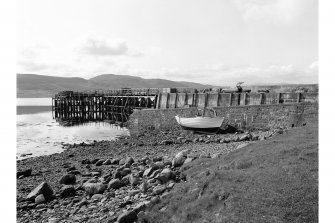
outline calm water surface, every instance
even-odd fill
[[[129,135],[129,130],[107,123],[99,122],[86,123],[82,125],[66,127],[62,126],[53,119],[51,109],[51,98],[17,98],[17,159],[23,159],[29,157],[47,155],[61,152],[63,151],[62,146],[63,143],[72,143],[91,142],[94,140],[112,140],[121,135]]]

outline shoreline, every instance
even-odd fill
[[[53,219],[59,219],[54,222],[63,222],[69,219],[77,219],[81,222],[86,222],[97,218],[101,222],[108,222],[107,220],[116,220],[124,211],[137,210],[136,206],[145,203],[147,206],[154,203],[156,199],[163,195],[157,192],[160,186],[164,188],[165,193],[174,189],[167,187],[184,181],[180,170],[182,166],[174,165],[175,155],[182,151],[188,151],[184,161],[191,162],[196,159],[224,157],[231,152],[241,148],[248,144],[284,133],[288,130],[278,129],[247,133],[212,135],[197,135],[182,130],[173,132],[147,132],[136,138],[123,136],[114,141],[101,141],[90,144],[85,143],[69,145],[67,149],[60,153],[44,156],[29,158],[17,161],[17,171],[32,169],[31,175],[26,177],[18,177],[17,182],[17,222],[29,222],[33,221],[42,222],[49,222]],[[53,197],[45,202],[27,201],[26,196],[42,182],[47,182],[53,191]],[[109,186],[101,195],[88,195],[84,187],[87,182],[94,179],[105,185],[118,178],[123,182],[121,187],[117,189]],[[75,183],[67,186],[73,187],[76,192],[74,196],[61,197],[65,185],[59,183],[60,179],[69,174],[75,175]],[[163,168],[172,172],[174,176],[163,183],[157,179]],[[154,167],[156,176],[143,176],[146,170]],[[130,174],[137,179],[138,183],[132,185],[129,181]],[[114,175],[127,169],[127,175],[120,177]],[[148,181],[148,191],[142,191],[141,186]],[[130,165],[125,163],[130,156],[133,161]],[[86,203],[83,206],[80,202]],[[158,169],[157,165],[162,165]],[[84,214],[88,212],[92,215]]]

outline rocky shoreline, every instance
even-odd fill
[[[122,137],[115,141],[101,141],[90,144],[64,145],[66,150],[61,153],[47,156],[30,158],[23,160],[17,161],[17,222],[26,222],[129,222],[140,221],[147,207],[154,205],[169,195],[175,184],[179,184],[185,181],[186,177],[183,171],[183,165],[199,158],[217,158],[237,149],[243,148],[247,144],[260,140],[264,140],[275,135],[285,133],[286,129],[279,128],[263,131],[214,135],[198,135],[183,131],[147,132],[136,138],[128,137]]]

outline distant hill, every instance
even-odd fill
[[[86,79],[77,77],[60,77],[31,74],[17,74],[17,97],[23,98],[26,97],[51,97],[60,91],[70,90],[74,91],[91,90],[95,90],[100,89],[104,90],[111,89],[118,89],[123,87],[138,88],[165,88],[172,87],[208,88],[213,86],[190,82],[179,82],[162,79],[145,79],[140,77],[125,75],[103,74],[90,79]]]

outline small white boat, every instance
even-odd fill
[[[175,116],[177,122],[183,129],[188,130],[192,130],[196,132],[205,133],[215,133],[219,132],[223,123],[224,119],[224,117],[199,117],[187,118],[183,118],[177,115],[178,116]],[[214,112],[215,116],[217,115]]]

